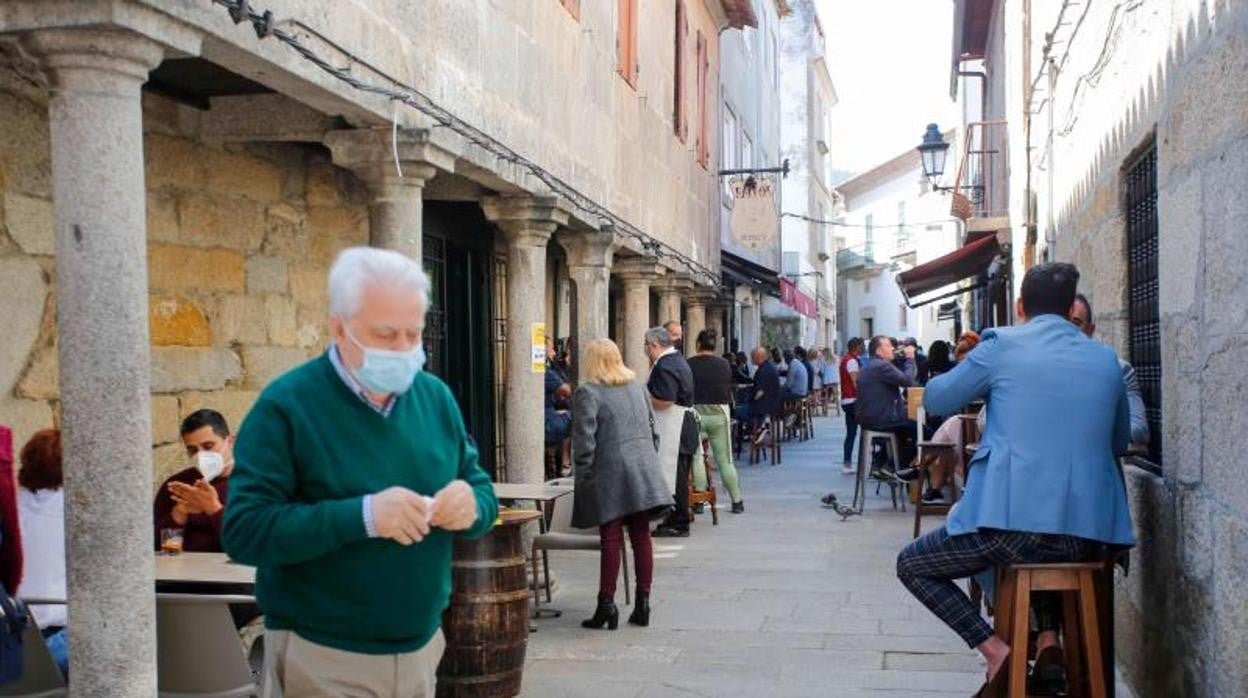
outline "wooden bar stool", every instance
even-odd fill
[[[1102,561],[1076,563],[1016,564],[998,568],[998,589],[995,612],[996,634],[1011,645],[1011,655],[1002,670],[1008,670],[1008,698],[1026,698],[1031,592],[1036,591],[1062,592],[1063,628],[1066,652],[1068,696],[1083,696],[1087,698],[1107,698],[1106,676],[1102,670],[1103,660],[1095,578],[1107,565]]]
[[[779,465],[781,458],[781,432],[784,428],[782,418],[775,416],[769,416],[752,429],[748,436],[750,442],[749,463],[753,465],[760,463],[762,457],[766,456],[772,465]],[[760,434],[765,430],[769,430],[766,438],[760,439]]]
[[[697,490],[694,485],[693,478],[689,477],[689,504],[691,509],[698,504],[710,504],[713,525],[718,526],[717,500],[711,465],[711,451],[708,439],[702,438],[703,460],[707,481],[707,490]],[[691,521],[693,517],[691,513]]]
[[[804,408],[801,420],[804,428],[804,440],[810,440],[815,437],[814,424],[814,419],[818,406],[819,399],[816,394],[812,393],[803,403]]]

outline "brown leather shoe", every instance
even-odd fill
[[[1066,675],[1064,654],[1060,646],[1052,645],[1042,650],[1038,655],[1028,680],[1028,694],[1038,696],[1054,696],[1064,694],[1066,690]]]

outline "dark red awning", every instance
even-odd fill
[[[978,274],[986,269],[1001,250],[996,235],[991,235],[974,241],[950,253],[915,267],[896,276],[896,282],[909,303],[915,297],[951,285]]]
[[[817,301],[800,290],[795,283],[785,278],[780,278],[781,300],[784,304],[791,307],[801,314],[811,318],[818,318],[818,308]]]

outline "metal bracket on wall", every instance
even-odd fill
[[[717,175],[721,177],[744,174],[748,175],[766,173],[781,173],[782,177],[786,178],[790,171],[790,164],[789,159],[785,158],[780,167],[758,168],[743,168],[717,171]]]

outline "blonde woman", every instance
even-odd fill
[[[649,598],[653,573],[653,553],[649,526],[652,515],[671,505],[671,494],[657,461],[658,436],[654,429],[653,415],[648,393],[624,364],[618,347],[610,340],[601,339],[591,342],[585,349],[580,385],[573,394],[571,438],[575,480],[573,526],[580,528],[599,527],[601,539],[600,582],[597,608],[593,617],[581,623],[585,628],[618,628],[618,611],[614,599],[625,526],[634,552],[637,589],[634,611],[628,622],[645,627],[649,621]]]

